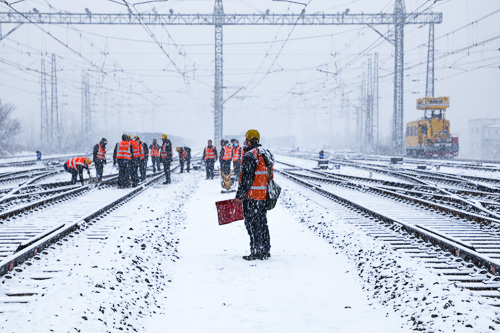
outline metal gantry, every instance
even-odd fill
[[[393,153],[398,154],[404,154],[403,135],[403,89],[404,67],[404,26],[410,24],[437,24],[442,23],[442,13],[423,12],[409,13],[405,12],[404,0],[395,0],[394,13],[364,14],[351,14],[346,12],[334,14],[319,13],[313,14],[274,14],[270,13],[254,14],[227,14],[223,12],[222,0],[215,0],[214,12],[210,14],[178,14],[142,13],[138,14],[126,13],[111,14],[105,13],[69,13],[65,12],[53,13],[27,12],[23,13],[14,11],[8,12],[0,12],[0,24],[48,24],[69,25],[73,24],[84,25],[94,24],[103,25],[208,25],[215,27],[215,76],[214,99],[214,137],[216,142],[223,137],[223,111],[222,107],[223,95],[223,52],[222,48],[223,34],[223,26],[258,25],[318,26],[329,25],[365,25],[369,26],[382,25],[395,26],[395,54],[393,130]]]

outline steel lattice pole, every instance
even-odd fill
[[[403,120],[403,115],[404,111],[403,106],[403,102],[404,92],[403,88],[404,78],[404,37],[405,15],[405,6],[403,0],[396,0],[394,13],[395,25],[395,47],[394,96],[393,125],[393,138],[392,142],[393,148],[393,153],[399,155],[404,155],[403,134],[404,125]]]
[[[214,97],[214,144],[217,145],[223,137],[223,32],[224,14],[222,0],[215,0],[214,14],[215,36],[215,74]]]
[[[42,147],[46,147],[48,143],[49,139],[49,118],[48,114],[47,91],[47,83],[45,63],[45,59],[43,57],[41,60],[41,138],[40,142],[42,143]]]
[[[434,97],[434,74],[435,76],[434,65],[434,24],[430,23],[429,26],[429,38],[427,64],[426,87],[426,97]]]

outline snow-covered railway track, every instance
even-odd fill
[[[15,219],[4,221],[0,228],[0,275],[4,275],[29,258],[35,256],[49,246],[76,232],[91,220],[97,219],[119,205],[140,193],[164,177],[162,173],[148,178],[147,182],[135,188],[120,190],[115,188],[103,187],[92,191],[92,195],[78,196],[72,200],[68,200],[31,214],[19,216]]]
[[[51,204],[58,201],[67,200],[67,197],[73,197],[76,195],[85,193],[95,185],[88,184],[84,186],[76,185],[72,185],[71,182],[58,182],[52,183],[34,184],[36,180],[40,180],[42,176],[18,187],[13,188],[3,194],[0,198],[0,224],[6,219],[21,214],[25,214],[34,209],[42,208],[47,204]],[[103,181],[98,186],[107,186],[115,183],[117,178],[116,175],[108,175],[103,177]]]
[[[444,275],[451,281],[483,296],[490,298],[489,303],[500,306],[500,282],[498,282],[498,271],[500,267],[500,236],[497,231],[497,226],[485,226],[475,222],[431,209],[421,204],[417,206],[405,205],[401,199],[391,199],[370,193],[365,193],[344,186],[327,184],[310,178],[297,176],[284,170],[277,169],[279,173],[291,180],[304,186],[338,203],[333,209],[340,210],[345,209],[346,219],[357,225],[375,238],[382,240],[398,251],[404,251],[416,259],[422,261],[425,266],[433,268],[439,273]],[[353,218],[352,211],[357,213]]]

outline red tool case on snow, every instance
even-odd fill
[[[243,212],[242,204],[236,204],[232,198],[231,200],[227,200],[221,201],[215,203],[217,208],[218,218],[219,225],[224,225],[236,221],[244,219]]]

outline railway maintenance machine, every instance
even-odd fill
[[[458,136],[452,136],[450,129],[450,121],[445,119],[445,112],[449,107],[449,97],[425,97],[417,100],[417,110],[424,110],[424,116],[419,120],[411,121],[406,124],[406,152],[407,156],[416,157],[457,157],[459,148]]]

